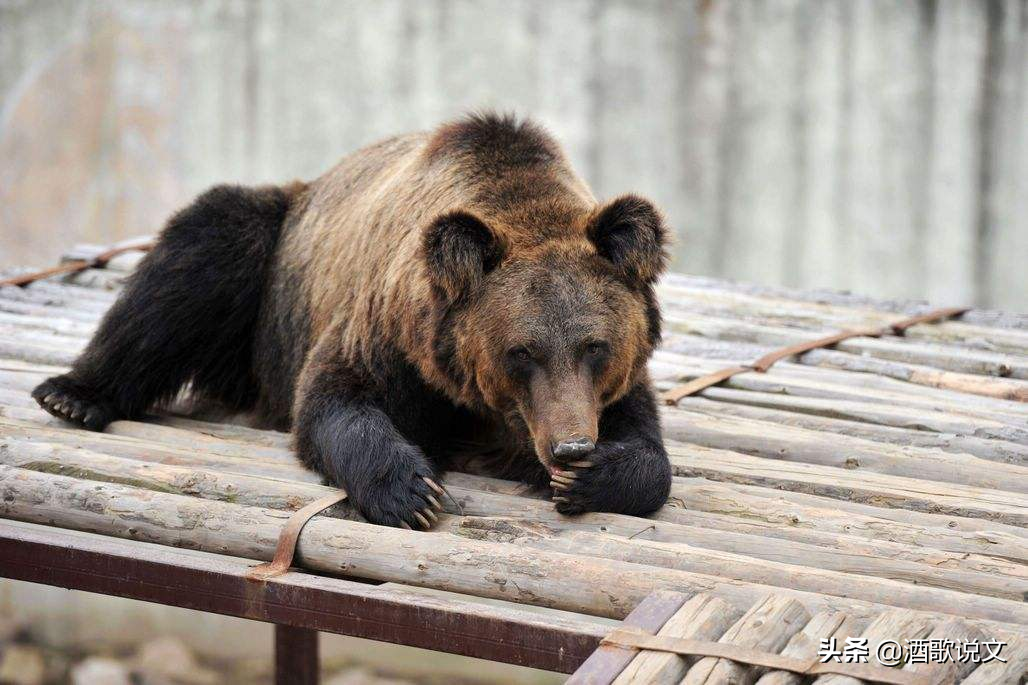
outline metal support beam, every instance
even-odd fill
[[[255,561],[0,519],[0,577],[22,580],[275,623],[298,628],[331,632],[571,674],[594,650],[609,629],[605,624],[455,598],[432,596],[395,584],[381,586],[294,571],[261,583],[245,577]]]
[[[319,681],[320,662],[319,657],[319,633],[313,630],[284,625],[276,624],[274,633],[275,647],[275,685],[317,685]]]

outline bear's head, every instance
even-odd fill
[[[517,233],[493,219],[469,211],[455,210],[438,217],[424,233],[423,249],[436,307],[434,362],[466,406],[500,413],[508,425],[530,439],[539,460],[550,469],[583,457],[596,445],[601,411],[627,393],[645,375],[645,364],[660,339],[660,318],[652,286],[667,262],[667,233],[658,211],[647,200],[628,194],[597,208],[566,213],[560,229]]]

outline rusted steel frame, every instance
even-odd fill
[[[566,673],[570,673],[596,649],[606,631],[603,625],[564,623],[522,611],[459,600],[444,600],[348,580],[292,572],[263,583],[245,578],[252,564],[243,559],[191,552],[142,543],[0,520],[0,577],[117,596],[320,631],[365,638]]]
[[[319,681],[319,636],[318,631],[280,624],[276,624],[274,633],[275,649],[275,685],[317,685]]]
[[[566,682],[566,685],[604,685],[613,682],[628,665],[640,650],[608,643],[604,643],[580,666]],[[623,626],[639,629],[655,635],[664,625],[682,606],[688,598],[685,594],[666,591],[656,591],[647,596],[623,621]]]

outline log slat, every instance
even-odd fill
[[[571,518],[558,515],[545,492],[478,474],[451,473],[443,480],[454,497],[431,534],[366,525],[345,503],[310,521],[299,542],[300,563],[311,570],[549,607],[594,616],[622,618],[654,590],[685,594],[654,594],[663,634],[738,641],[809,660],[823,637],[868,636],[872,654],[882,638],[1007,639],[1007,664],[907,666],[938,682],[1015,683],[1028,667],[1028,399],[1028,316],[972,309],[956,320],[911,327],[905,335],[857,338],[782,361],[767,373],[744,373],[661,411],[675,475],[669,504],[648,519],[599,512]],[[181,400],[168,413],[145,421],[117,421],[102,435],[78,430],[42,412],[28,395],[34,385],[72,363],[142,255],[126,253],[103,268],[0,291],[0,517],[257,559],[269,559],[287,514],[333,490],[296,462],[290,435],[247,427],[248,418],[219,415]],[[848,328],[879,327],[932,308],[920,302],[886,302],[831,292],[806,293],[671,274],[657,286],[667,323],[664,344],[649,366],[659,389],[763,355],[774,348]],[[762,685],[799,684],[799,676],[661,652],[632,653],[619,651],[620,682],[758,682]],[[855,683],[850,677],[825,676],[818,683]],[[107,249],[80,245],[82,256]]]

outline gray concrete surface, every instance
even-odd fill
[[[82,240],[105,242],[158,228],[167,214],[206,186],[220,181],[268,182],[316,176],[347,151],[391,133],[428,126],[473,107],[512,109],[541,118],[563,141],[575,162],[602,196],[632,190],[655,197],[677,231],[677,269],[773,284],[848,288],[882,296],[922,296],[944,303],[972,303],[1024,309],[1028,301],[1028,6],[1025,0],[631,0],[311,0],[304,2],[209,0],[175,3],[152,0],[0,0],[0,264],[49,263],[63,245]]]

